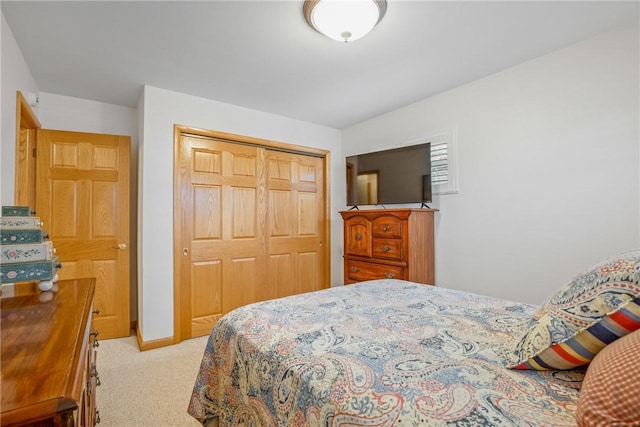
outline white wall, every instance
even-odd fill
[[[42,92],[39,97],[39,118],[43,128],[105,134],[124,135],[132,137],[132,147],[136,147],[137,153],[137,109],[84,99]]]
[[[332,248],[342,247],[342,225],[336,207],[344,204],[344,185],[335,185],[336,176],[340,184],[344,179],[344,160],[341,150],[341,134],[338,130],[266,113],[147,86],[144,91],[143,108],[144,124],[140,158],[140,175],[141,190],[140,227],[141,235],[139,313],[140,329],[143,341],[149,341],[173,336],[173,247],[172,243],[173,205],[173,125],[177,124],[232,133],[287,143],[324,149],[331,151],[331,171],[330,184],[332,235]],[[332,249],[332,284],[342,283],[342,266],[341,251]]]
[[[3,14],[0,23],[0,46],[1,50],[0,79],[0,95],[1,101],[0,112],[1,116],[0,169],[0,201],[2,205],[14,205],[15,166],[15,141],[16,119],[16,91],[21,91],[25,97],[30,93],[38,94],[38,88]],[[33,112],[38,114],[37,106]]]
[[[346,129],[343,133],[343,153],[347,155],[398,144],[457,128],[459,194],[437,196],[432,206],[440,209],[436,223],[436,285],[537,304],[580,271],[603,257],[640,246],[639,107],[639,36],[636,27],[602,35]]]

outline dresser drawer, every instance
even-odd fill
[[[42,243],[7,245],[0,246],[0,259],[2,263],[28,262],[49,260],[53,259],[55,252],[52,241],[46,241]]]
[[[370,257],[372,256],[370,233],[371,226],[370,222],[361,218],[354,218],[346,223],[345,230],[345,254],[352,255]]]
[[[402,238],[402,220],[394,216],[387,215],[376,218],[372,221],[372,237],[393,238]]]
[[[347,282],[350,283],[361,281],[380,279],[390,279],[394,278],[399,279],[403,279],[404,269],[401,267],[350,260],[345,260],[345,270]]]
[[[0,244],[4,245],[13,244],[40,243],[48,239],[49,237],[46,231],[41,229],[6,229],[0,230]]]
[[[0,229],[6,230],[11,229],[40,229],[43,225],[43,224],[39,217],[10,216],[8,217],[0,217]]]
[[[31,262],[9,263],[2,263],[0,266],[0,283],[12,283],[32,281],[38,281],[51,280],[62,266],[59,262],[58,257],[53,257],[52,260]]]
[[[30,216],[36,213],[28,206],[2,206],[2,217],[13,216]]]
[[[398,239],[389,239],[376,238],[372,239],[372,247],[373,257],[377,258],[395,260],[402,260],[402,241]]]

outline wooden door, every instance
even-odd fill
[[[17,126],[16,143],[15,181],[14,200],[15,205],[35,207],[35,153],[37,130],[41,126],[39,121],[26,100],[20,91],[18,91],[16,97],[17,112],[16,117]]]
[[[95,329],[99,331],[100,338],[112,338],[130,336],[129,239],[129,195],[130,137],[39,129],[37,135],[36,178],[36,210],[50,236],[63,267],[58,273],[61,280],[89,277],[96,278],[94,309],[100,312],[94,317]]]
[[[176,341],[208,334],[221,316],[242,305],[328,286],[326,239],[328,232],[325,210],[324,159],[316,157],[270,150],[255,144],[240,143],[221,139],[184,135],[176,138],[176,228],[175,232],[176,310]]]
[[[239,306],[258,299],[259,283],[264,282],[264,222],[259,220],[258,206],[264,204],[264,192],[259,190],[263,186],[264,174],[259,150],[255,147],[196,137],[183,137],[181,141],[180,158],[180,208],[182,215],[178,271],[182,291],[178,296],[184,316],[181,320],[181,337],[188,338],[208,334],[221,315]]]
[[[268,197],[266,210],[268,229],[267,251],[268,259],[268,275],[265,290],[265,299],[277,298],[320,289],[326,287],[323,225],[325,221],[323,159],[306,155],[266,150],[266,168],[267,172],[266,189]]]

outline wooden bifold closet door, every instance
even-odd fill
[[[328,229],[326,217],[325,177],[326,157],[261,146],[258,140],[240,137],[241,141],[181,134],[177,139],[176,160],[176,203],[174,228],[176,285],[175,341],[208,334],[221,316],[242,305],[328,287]]]

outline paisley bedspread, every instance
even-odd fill
[[[503,367],[513,359],[513,349],[535,307],[479,295],[396,280],[377,280],[252,304],[235,310],[225,316],[215,325],[208,342],[188,409],[189,413],[201,422],[216,418],[222,426],[575,426],[576,403],[585,370],[563,371],[515,371]]]

